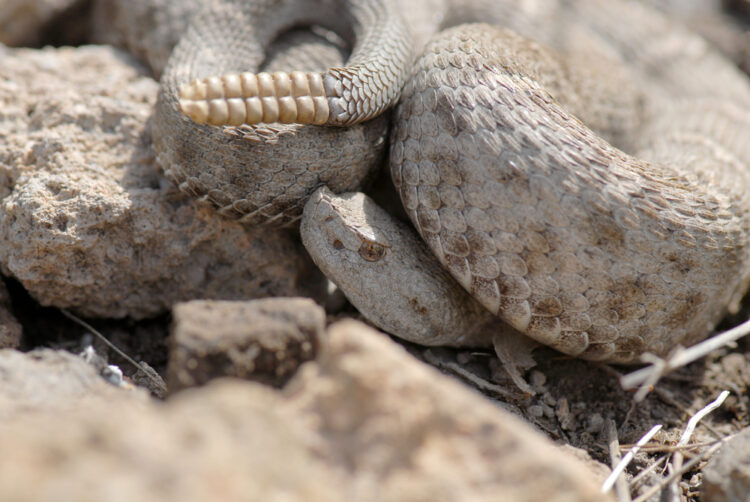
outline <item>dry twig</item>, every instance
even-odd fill
[[[608,438],[610,459],[613,471],[622,460],[616,424],[613,420],[607,419],[605,424]],[[615,492],[619,502],[631,502],[630,493],[627,482],[622,472],[620,472],[615,481]]]
[[[444,361],[435,355],[432,351],[428,349],[422,353],[427,362],[438,368],[446,370],[464,379],[473,385],[478,389],[486,392],[493,393],[507,399],[511,399],[516,397],[514,394],[501,386],[492,383],[467,370],[460,365],[452,361]]]
[[[736,327],[710,338],[687,349],[680,347],[671,354],[666,360],[651,354],[643,354],[642,361],[650,365],[623,376],[621,380],[622,387],[626,389],[639,388],[634,398],[637,402],[643,400],[650,390],[658,381],[661,377],[677,368],[687,365],[717,349],[731,344],[750,333],[750,321],[746,321]]]
[[[725,440],[722,440],[703,453],[682,466],[681,470],[674,471],[667,477],[662,480],[659,484],[651,487],[633,501],[634,502],[644,502],[668,485],[674,480],[682,476],[686,472],[690,471],[696,464],[712,455],[724,444]]]
[[[663,455],[658,459],[650,465],[641,471],[637,474],[631,479],[629,488],[631,492],[635,492],[635,491],[640,485],[644,478],[651,472],[658,468],[667,461],[669,455]]]
[[[611,489],[617,479],[631,461],[640,448],[646,444],[663,426],[659,424],[653,427],[637,442],[635,447],[629,452],[625,456],[617,465],[602,485],[601,492],[606,493]]]
[[[640,451],[646,453],[667,453],[671,454],[677,451],[688,451],[700,448],[714,445],[718,441],[714,440],[709,442],[695,443],[681,446],[665,444],[665,445],[660,444],[654,445],[646,445],[639,449]],[[619,446],[621,452],[626,452],[635,447],[635,444],[628,444],[622,445]]]
[[[722,405],[723,403],[730,394],[730,392],[724,389],[715,400],[704,407],[691,417],[677,445],[678,447],[682,446],[686,446],[698,423],[707,415]]]
[[[166,393],[167,389],[163,381],[158,375],[154,375],[154,370],[147,365],[142,365],[125,353],[111,342],[102,334],[89,324],[65,309],[60,309],[61,313],[66,317],[83,327],[99,339],[115,352],[139,370],[145,374],[148,379],[152,381],[156,388],[158,388],[162,393]]]
[[[691,417],[680,439],[677,444],[678,447],[683,447],[687,445],[691,438],[697,425],[703,418],[723,404],[724,400],[729,396],[730,392],[724,389],[715,400],[704,407]],[[673,454],[672,463],[672,472],[681,472],[683,464],[683,451],[679,449]],[[673,482],[672,493],[678,493],[678,488],[677,484],[680,478],[675,477]]]

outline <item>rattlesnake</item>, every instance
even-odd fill
[[[181,114],[180,109],[198,121],[217,124],[264,120],[344,125],[374,117],[394,103],[406,77],[390,146],[390,170],[412,222],[440,261],[466,290],[515,329],[571,355],[627,363],[646,350],[662,355],[677,344],[689,344],[709,333],[726,309],[736,305],[748,282],[748,259],[750,148],[750,83],[700,39],[638,3],[589,0],[530,1],[428,1],[421,3],[424,23],[413,30],[421,36],[452,22],[481,21],[505,25],[544,46],[488,25],[471,25],[443,34],[431,42],[412,68],[409,64],[409,37],[391,0],[216,1],[193,22],[171,56],[164,74],[155,123],[155,146],[167,174],[185,188],[250,221],[294,222],[303,204],[296,199],[348,172],[336,191],[352,190],[367,174],[351,174],[357,156],[367,165],[377,164],[385,127],[382,117],[358,130],[305,126],[285,135],[285,126],[274,126],[273,152],[254,129],[197,125]],[[322,24],[335,30],[355,46],[348,68],[316,74],[233,75],[206,79],[214,73],[255,69],[260,48],[281,30],[300,23]],[[355,228],[363,267],[395,251],[378,241],[373,232]],[[272,157],[292,166],[291,174],[264,168],[244,169],[257,153],[268,148]],[[314,256],[324,270],[334,268],[348,244],[333,238],[323,255]],[[635,155],[624,154],[580,122],[577,116]],[[275,196],[249,186],[254,177],[278,190]],[[353,217],[364,229],[370,223],[368,213]],[[318,192],[315,201],[331,200],[331,194]],[[455,333],[455,343],[466,343],[465,333]],[[418,324],[421,305],[410,306]],[[384,284],[379,291],[397,290],[397,284]],[[354,277],[348,287],[361,288]]]

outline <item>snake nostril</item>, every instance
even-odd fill
[[[343,249],[344,247],[343,243],[339,239],[335,239],[332,244],[334,248],[334,249],[339,250]]]

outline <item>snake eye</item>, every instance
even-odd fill
[[[376,242],[366,240],[362,242],[358,252],[360,256],[367,261],[371,262],[375,262],[380,260],[385,257],[386,251],[386,247]]]

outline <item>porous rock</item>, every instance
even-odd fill
[[[706,502],[747,502],[750,498],[750,429],[745,429],[729,440],[710,461],[703,471],[703,480],[702,491]]]
[[[129,56],[112,48],[90,47],[34,50],[0,48],[0,138],[0,238],[0,262],[3,272],[16,278],[42,304],[72,309],[85,316],[142,318],[164,312],[177,302],[195,298],[246,299],[273,296],[308,296],[317,294],[324,283],[291,232],[279,229],[250,229],[199,206],[164,179],[154,160],[148,123],[159,85]]]
[[[415,360],[388,338],[357,322],[347,320],[330,327],[327,349],[314,363],[304,365],[283,390],[277,391],[254,382],[222,380],[177,394],[164,405],[154,405],[137,412],[122,405],[64,417],[42,416],[0,426],[0,492],[14,500],[43,500],[45,496],[76,500],[232,500],[311,501],[365,500],[392,501],[588,501],[613,500],[599,493],[598,485],[577,459],[562,452],[540,434],[460,384]]]
[[[314,502],[351,500],[340,493],[346,482],[342,475],[315,458],[313,439],[301,422],[277,409],[282,401],[268,388],[253,382],[225,382],[178,394],[164,406],[155,402],[141,410],[118,401],[97,409],[75,410],[67,414],[26,416],[23,421],[0,424],[0,492],[6,501],[42,501],[73,500],[86,502],[99,500],[156,502],[161,501],[239,501],[258,500],[280,502],[308,501]]]
[[[326,322],[324,310],[311,300],[302,298],[271,298],[242,302],[197,300],[179,304],[174,307],[168,370],[168,386],[171,392],[192,386],[203,385],[212,379],[224,376],[248,379],[277,387],[283,386],[303,362],[313,359],[321,346]]]
[[[124,400],[145,403],[146,393],[136,390],[126,390],[118,388],[104,380],[95,369],[80,357],[63,350],[39,349],[26,353],[10,349],[1,349],[0,354],[0,423],[26,416],[31,413],[45,413],[52,417],[90,406],[100,406]]]

